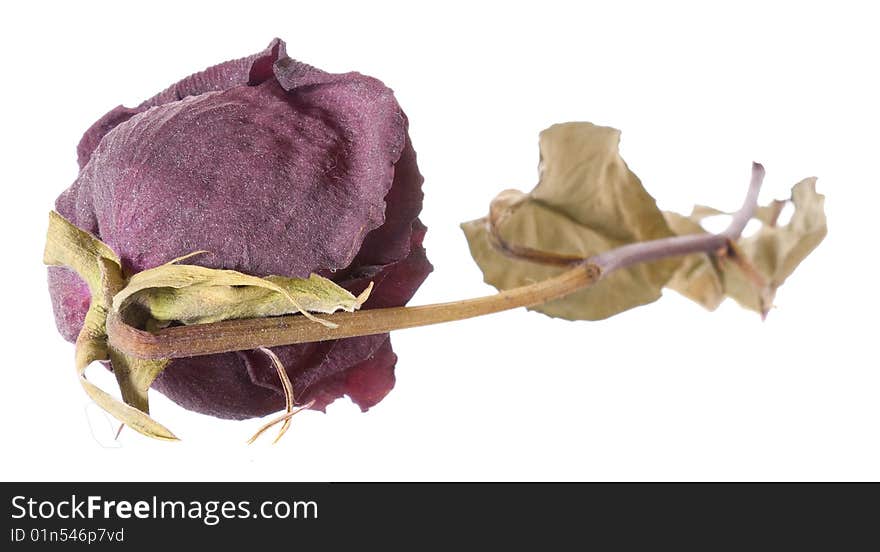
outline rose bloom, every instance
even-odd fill
[[[96,235],[118,254],[128,275],[200,249],[211,252],[187,262],[260,276],[306,277],[315,271],[357,294],[372,281],[375,287],[363,309],[405,305],[432,269],[421,244],[426,230],[418,218],[422,203],[422,179],[408,135],[408,121],[390,90],[379,80],[357,73],[331,74],[286,57],[284,41],[276,40],[258,54],[217,65],[187,77],[134,108],[116,107],[87,129],[77,149],[80,172],[74,183],[57,198],[55,210],[79,227]],[[255,350],[172,360],[152,386],[184,408],[223,418],[241,419],[266,415],[284,408],[284,396],[277,373],[266,356]],[[380,401],[393,387],[396,358],[388,334],[272,348],[286,366],[298,404],[314,400],[318,410],[344,394],[365,410]],[[91,299],[87,286],[75,273],[65,268],[49,267],[49,286],[58,330],[69,341],[75,341]]]

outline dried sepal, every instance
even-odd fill
[[[148,415],[148,405],[145,392],[142,396],[136,392],[136,386],[123,383],[120,386],[125,402],[120,401],[88,380],[85,375],[86,368],[94,362],[111,360],[112,348],[107,341],[106,320],[111,308],[113,296],[124,286],[124,280],[119,259],[112,250],[91,234],[76,227],[55,212],[51,212],[43,263],[52,266],[64,266],[73,270],[87,283],[92,294],[90,306],[76,342],[75,367],[81,385],[89,397],[103,409],[125,424],[145,435],[162,440],[177,440],[173,433]],[[117,374],[118,381],[125,382],[127,378],[140,378],[133,370],[128,370],[122,378]]]
[[[86,282],[93,297],[103,294],[101,270],[97,258],[106,258],[121,268],[121,261],[114,251],[92,234],[77,227],[55,211],[49,211],[49,224],[43,259],[44,264],[51,266],[64,266],[74,271]]]
[[[75,271],[89,286],[91,302],[76,342],[76,370],[85,391],[101,407],[126,425],[147,436],[167,440],[177,440],[172,432],[149,416],[148,392],[153,382],[169,364],[168,359],[146,360],[124,354],[108,342],[106,328],[108,317],[138,317],[146,327],[157,327],[170,322],[201,323],[234,318],[266,316],[299,312],[318,322],[311,312],[331,313],[339,309],[352,311],[360,307],[369,296],[372,284],[357,297],[328,279],[313,274],[308,279],[276,277],[260,278],[233,271],[178,264],[199,252],[175,259],[158,267],[138,273],[126,279],[117,255],[95,236],[78,228],[53,211],[50,215],[44,259],[46,265],[67,267]],[[94,361],[111,361],[123,401],[119,401],[87,380],[85,370]],[[285,391],[291,393],[287,413],[292,411],[292,390],[288,378]]]
[[[189,324],[209,323],[229,319],[274,316],[299,312],[312,320],[332,328],[336,325],[314,316],[311,312],[330,313],[340,310],[351,312],[359,308],[369,295],[369,289],[358,297],[331,281],[315,274],[306,279],[275,276],[260,278],[235,271],[214,269],[171,262],[133,275],[124,289],[114,297],[113,309],[118,312],[134,304],[141,306],[152,320],[161,324],[166,324],[174,321]]]

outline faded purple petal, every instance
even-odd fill
[[[278,59],[287,57],[285,43],[276,37],[263,52],[246,57],[228,61],[215,65],[185,78],[144,102],[138,108],[143,109],[177,101],[187,97],[199,95],[209,92],[222,91],[242,85],[259,85],[273,76],[272,67]]]
[[[126,121],[143,109],[128,108],[120,105],[109,112],[96,122],[85,132],[78,145],[77,149],[78,165],[81,170],[90,159],[93,152],[105,135],[118,125]]]
[[[264,51],[247,57],[228,61],[211,67],[201,72],[189,76],[134,108],[118,106],[106,114],[89,128],[81,139],[77,149],[79,168],[83,168],[104,136],[114,128],[134,115],[152,107],[179,100],[185,97],[212,91],[221,91],[236,86],[248,84],[255,85],[263,82],[273,76],[273,65],[280,58],[286,57],[284,42],[275,38]]]
[[[353,262],[352,266],[375,265],[382,265],[394,262],[404,257],[410,251],[411,231],[412,224],[421,210],[423,195],[421,187],[423,180],[416,163],[416,155],[411,143],[408,139],[402,154],[395,167],[395,175],[392,190],[385,196],[386,207],[384,224],[369,234],[365,239],[357,256]],[[420,237],[417,242],[421,244],[422,239]]]
[[[83,323],[90,304],[90,294],[87,284],[72,270],[62,267],[49,267],[48,274],[48,280],[53,302],[53,310],[57,327],[63,338],[70,342],[75,342]]]
[[[337,398],[345,394],[364,411],[381,401],[393,387],[395,383],[394,370],[397,358],[392,349],[390,339],[386,337],[380,346],[368,357],[348,369],[325,381],[315,392],[312,396],[316,402],[315,408],[322,408]]]
[[[105,137],[73,187],[78,191],[78,203],[95,205],[99,236],[121,256],[126,268],[137,272],[201,248],[213,253],[203,261],[206,265],[250,272],[257,275],[278,274],[303,277],[317,267],[336,269],[347,267],[357,253],[366,233],[384,223],[384,198],[392,186],[393,168],[403,149],[405,129],[390,91],[375,81],[336,82],[328,87],[312,86],[301,94],[284,92],[273,80],[254,87],[247,86],[189,97],[134,116]],[[347,98],[355,89],[361,93],[356,103]],[[360,110],[358,118],[350,112]]]
[[[417,219],[411,225],[411,240],[410,251],[407,257],[401,260],[384,265],[364,265],[353,267],[342,277],[335,279],[339,284],[355,293],[362,291],[370,282],[374,282],[374,290],[362,308],[382,308],[405,305],[433,269],[428,259],[422,243],[427,228]]]

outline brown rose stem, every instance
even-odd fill
[[[759,163],[753,163],[751,181],[745,201],[739,211],[735,213],[728,228],[718,234],[701,234],[667,238],[626,245],[592,257],[556,276],[540,282],[500,292],[490,296],[431,305],[362,310],[354,313],[341,312],[324,317],[339,325],[335,329],[323,326],[298,315],[264,318],[229,320],[220,322],[167,328],[151,333],[130,326],[116,316],[109,316],[107,323],[108,340],[118,349],[132,356],[149,359],[177,358],[377,334],[397,330],[465,319],[521,307],[536,306],[565,296],[594,284],[612,272],[639,263],[698,252],[713,253],[726,247],[738,238],[757,207],[757,198],[765,171]]]

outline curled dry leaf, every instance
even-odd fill
[[[792,188],[791,201],[796,208],[790,222],[780,227],[775,223],[785,202],[777,200],[757,210],[754,218],[762,223],[760,230],[753,235],[740,239],[727,250],[716,255],[696,254],[686,257],[667,286],[713,311],[727,297],[731,297],[742,306],[765,315],[770,308],[776,291],[815,247],[820,243],[827,233],[827,225],[824,210],[824,196],[816,192],[816,178],[806,178]],[[679,235],[706,233],[700,224],[705,217],[727,213],[709,207],[696,206],[689,217],[667,212],[665,216],[670,227]]]
[[[462,224],[472,255],[483,272],[485,281],[502,291],[556,276],[565,270],[565,266],[599,253],[630,243],[669,237],[674,235],[652,197],[646,192],[637,176],[630,171],[618,152],[620,132],[616,129],[585,123],[565,123],[552,126],[540,134],[541,166],[539,183],[529,194],[507,189],[493,201],[489,216]],[[658,299],[664,286],[678,266],[679,259],[667,259],[638,265],[614,273],[591,287],[534,308],[550,316],[572,319],[599,320]]]

